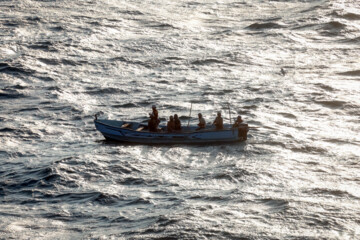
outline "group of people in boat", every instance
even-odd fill
[[[175,116],[171,116],[170,115],[169,120],[167,124],[167,130],[168,132],[181,131],[181,123],[180,119],[179,119],[177,114],[173,115]]]
[[[152,108],[152,113],[148,114],[150,115],[150,119],[148,121],[148,127],[149,131],[153,132],[157,132],[160,121],[159,117],[158,112],[155,105],[153,105]],[[181,122],[177,114],[173,115],[175,116],[170,116],[168,121],[167,124],[167,131],[170,132],[174,132],[181,131]],[[223,119],[221,116],[221,112],[218,112],[217,115],[216,119],[213,121],[212,125],[214,125],[216,129],[217,130],[221,130],[224,128],[223,123]],[[198,117],[199,121],[197,130],[196,131],[203,129],[206,127],[206,122],[201,113],[198,113]],[[232,127],[235,128],[240,126],[243,121],[241,117],[242,116],[238,116],[236,121],[235,122]]]

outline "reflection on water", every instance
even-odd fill
[[[55,2],[50,1],[2,2],[0,61],[0,177],[0,233],[6,238],[109,238],[211,238],[215,239],[264,238],[359,239],[359,165],[360,149],[359,126],[360,90],[358,52],[360,10],[355,1],[335,1],[241,2],[166,2],[139,1]],[[212,121],[217,111],[222,110],[225,122],[229,122],[228,107],[230,102],[232,118],[241,115],[253,128],[245,144],[148,146],[107,142],[94,128],[93,115],[101,111],[106,118],[145,121],[152,104],[157,104],[161,118],[177,113],[185,124],[192,102],[192,120],[195,124],[197,112],[202,112],[207,122]]]

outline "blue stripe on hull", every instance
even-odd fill
[[[186,140],[178,139],[164,141],[164,139],[153,139],[155,138],[148,139],[132,138],[115,135],[107,134],[103,133],[103,136],[108,140],[112,140],[130,143],[154,144],[192,144],[213,143],[220,143],[229,142],[244,141],[245,140],[241,138],[239,139],[225,139],[219,140],[221,139],[205,140]]]

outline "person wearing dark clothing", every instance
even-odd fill
[[[221,112],[218,112],[217,115],[216,119],[214,120],[213,125],[215,125],[216,129],[216,130],[220,130],[223,129],[223,120],[221,116]]]
[[[160,122],[160,120],[158,114],[158,110],[157,110],[155,105],[153,105],[152,108],[152,114],[153,114],[156,121],[156,125],[158,126]]]
[[[196,130],[204,129],[206,125],[205,119],[203,118],[201,113],[199,113],[198,116],[199,120],[198,127]]]
[[[239,117],[238,115],[237,119],[233,125],[233,128],[239,127],[242,122],[243,124],[243,121],[240,115]]]
[[[148,128],[150,132],[157,132],[157,122],[154,115],[152,114],[150,114],[150,118],[148,122]]]
[[[174,117],[175,129],[176,131],[180,131],[181,129],[181,124],[180,119],[179,119],[177,114],[175,114]]]
[[[175,129],[175,122],[173,116],[170,116],[170,118],[167,124],[167,131],[169,132],[173,132]]]
[[[233,128],[237,128],[238,130],[238,136],[243,138],[243,140],[246,140],[247,138],[247,133],[249,129],[248,124],[244,123],[241,117],[242,116],[238,116],[234,124],[233,123]]]
[[[154,115],[155,119],[158,119],[158,112],[155,105],[153,105],[152,108],[152,112]]]

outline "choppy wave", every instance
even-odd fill
[[[338,73],[339,75],[352,76],[360,76],[360,70],[355,70],[353,71],[347,71]]]
[[[360,15],[355,1],[269,1],[236,2],[166,1],[159,2],[141,1],[100,1],[79,2],[61,1],[1,1],[0,24],[0,235],[6,239],[76,238],[183,239],[357,239],[360,212],[358,187],[359,153],[359,59],[358,52]],[[209,124],[220,109],[227,124],[240,114],[251,127],[248,140],[244,143],[192,146],[182,145],[166,146],[126,144],[105,141],[93,126],[94,113],[104,113],[101,117],[145,122],[153,104],[158,106],[161,124],[165,124],[169,116],[178,113],[183,125],[197,124],[197,113],[201,112]]]
[[[335,100],[315,100],[315,104],[316,103],[320,104],[326,107],[335,108],[339,108],[343,107],[346,103],[345,101]]]
[[[316,188],[310,191],[312,192],[310,193],[323,196],[326,195],[330,195],[341,198],[342,197],[348,197],[357,199],[359,198],[351,194],[346,191],[341,190],[337,189],[320,188]]]
[[[27,96],[20,90],[26,89],[26,87],[20,85],[16,85],[14,86],[8,86],[2,89],[0,89],[0,98],[3,99],[4,99],[23,98]]]
[[[247,28],[254,30],[258,30],[271,29],[283,28],[285,27],[280,24],[273,22],[267,22],[265,23],[254,23],[248,26]]]
[[[360,14],[348,12],[343,12],[335,11],[330,15],[342,18],[349,20],[360,20]]]
[[[35,72],[34,70],[25,68],[25,67],[18,65],[14,65],[6,63],[0,63],[0,73],[15,74],[31,74]]]

